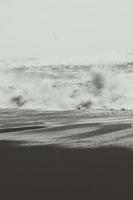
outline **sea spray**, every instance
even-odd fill
[[[62,110],[91,109],[133,109],[133,95],[132,91],[133,85],[133,78],[132,63],[123,64],[95,65],[87,64],[89,65],[72,65],[68,64],[64,65],[21,65],[7,66],[4,68],[0,66],[0,108],[18,108],[52,110]]]

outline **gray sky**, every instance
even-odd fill
[[[0,0],[0,58],[32,57],[59,57],[84,56],[112,53],[126,53],[133,52],[133,0]]]

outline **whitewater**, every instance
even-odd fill
[[[0,108],[7,108],[30,109],[40,109],[46,111],[50,111],[54,110],[58,111],[65,110],[78,110],[101,109],[133,109],[133,94],[132,90],[133,86],[133,55],[129,56],[122,57],[120,56],[114,57],[107,59],[107,56],[103,59],[95,58],[90,58],[84,62],[80,62],[79,60],[68,61],[63,63],[64,62],[55,62],[47,63],[46,61],[39,59],[0,60]]]

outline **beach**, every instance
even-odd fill
[[[133,1],[129,0],[114,0],[110,1],[102,0],[50,0],[20,0],[0,0],[0,122],[0,200],[61,200],[123,200],[133,200],[133,28],[132,24],[133,14]]]
[[[132,194],[133,176],[133,166],[132,137],[132,111],[117,111],[112,111],[74,112],[48,112],[28,110],[2,109],[1,112],[0,151],[0,192],[2,199],[76,199],[102,199],[131,199]],[[130,137],[130,143],[127,142]],[[101,140],[97,139],[101,136]],[[115,141],[114,145],[112,141]]]

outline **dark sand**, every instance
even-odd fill
[[[44,199],[91,199],[89,200],[98,199],[126,199],[133,199],[133,153],[132,151],[120,148],[83,149],[66,149],[54,146],[16,147],[14,142],[1,141],[0,144],[0,200],[9,199],[37,199],[35,200]]]
[[[116,116],[124,116],[125,112],[112,113],[115,111],[103,114],[99,113],[95,114],[91,113],[85,114],[64,112],[56,113],[48,113],[29,111],[5,110],[1,110],[0,121],[0,136],[2,136],[0,140],[0,200],[10,199],[11,200],[19,199],[27,200],[34,199],[38,200],[59,199],[63,200],[76,199],[84,200],[85,199],[91,200],[96,199],[101,200],[105,199],[107,200],[122,199],[126,200],[133,199],[133,151],[123,147],[110,147],[107,142],[107,147],[91,148],[89,146],[84,149],[82,148],[65,148],[55,145],[49,145],[43,144],[36,146],[24,146],[18,145],[27,141],[21,141],[26,135],[30,136],[30,140],[26,142],[32,142],[32,137],[36,136],[40,132],[42,139],[45,141],[45,132],[47,131],[52,137],[56,137],[58,141],[61,141],[62,137],[65,138],[68,143],[75,139],[79,139],[78,141],[83,138],[87,139],[99,135],[105,135],[109,137],[112,132],[115,131],[114,138],[118,139],[132,137],[133,112],[127,113],[129,120],[124,123],[124,119],[120,122],[105,122],[108,117],[116,115],[114,119],[120,119]],[[83,133],[81,133],[79,128],[85,128]],[[90,130],[93,126],[97,128],[97,130]],[[12,132],[15,132],[15,136],[12,136]],[[67,133],[62,131],[67,129]],[[118,131],[123,130],[122,134]],[[25,136],[21,138],[16,136]],[[71,134],[68,133],[70,128]],[[73,134],[76,130],[77,134]],[[8,134],[8,138],[7,136],[3,134]],[[62,140],[62,143],[66,140]]]

